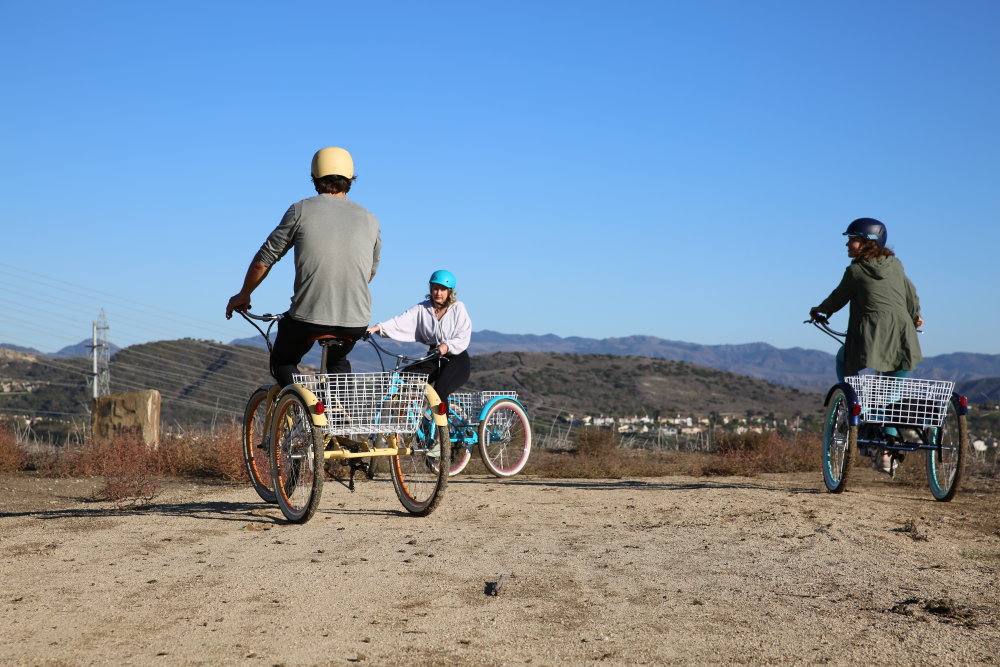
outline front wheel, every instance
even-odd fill
[[[421,428],[417,433],[397,436],[399,448],[409,448],[410,453],[390,457],[390,471],[395,491],[399,500],[406,510],[418,516],[425,516],[431,513],[441,501],[447,482],[451,456],[451,443],[446,428],[431,428],[427,429]],[[431,415],[429,402],[425,396],[422,414]]]
[[[528,417],[523,407],[516,401],[509,399],[502,399],[493,403],[481,420],[478,433],[480,453],[484,464],[491,473],[498,477],[508,477],[519,473],[524,467],[530,455],[532,436]]]
[[[949,401],[943,424],[939,427],[926,429],[929,443],[937,447],[926,451],[926,466],[930,490],[935,499],[943,502],[950,501],[957,491],[964,474],[968,445],[967,417],[958,413],[953,402]]]
[[[322,432],[312,424],[308,407],[300,395],[292,391],[280,397],[274,410],[272,435],[271,462],[273,485],[278,504],[286,519],[294,523],[304,523],[312,517],[319,504],[324,477],[324,441]]]
[[[841,493],[845,488],[854,460],[857,447],[858,426],[849,424],[849,403],[844,390],[837,388],[831,396],[824,421],[822,460],[824,483],[830,493]]]
[[[254,489],[264,502],[273,503],[277,502],[272,479],[269,446],[270,436],[267,420],[269,386],[262,386],[253,392],[245,408],[242,432],[242,448],[245,467]]]

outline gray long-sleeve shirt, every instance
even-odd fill
[[[371,315],[371,298],[368,282],[379,266],[381,246],[380,228],[377,218],[363,207],[348,199],[324,194],[302,200],[292,205],[258,251],[255,259],[270,267],[294,247],[295,277],[294,290],[288,314],[299,321],[328,326],[358,327],[369,325]]]

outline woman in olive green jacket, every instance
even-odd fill
[[[819,305],[810,310],[810,318],[831,315],[850,303],[850,311],[846,342],[837,355],[837,375],[840,382],[847,375],[854,375],[867,368],[898,377],[906,377],[922,358],[916,330],[923,324],[915,288],[905,274],[902,264],[885,245],[887,234],[884,224],[872,218],[861,218],[852,222],[846,230],[848,255],[852,260],[837,288]]]

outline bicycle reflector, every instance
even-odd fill
[[[859,416],[862,410],[862,408],[860,404],[855,404],[857,405],[852,406],[851,412],[853,416]]]
[[[442,402],[438,404],[437,409],[438,414],[441,415],[446,415],[447,413],[447,406],[446,402],[442,401]]]
[[[325,407],[322,401],[317,401],[314,406],[314,411],[316,415],[322,415],[325,411]]]
[[[967,408],[968,404],[968,401],[967,396],[963,395],[962,394],[959,398],[959,404],[961,408]]]

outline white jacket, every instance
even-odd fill
[[[384,322],[378,323],[380,335],[402,342],[417,342],[431,346],[437,346],[443,343],[448,344],[448,354],[459,354],[467,350],[471,340],[471,320],[462,301],[457,301],[450,306],[440,320],[435,318],[431,301],[429,299],[415,305],[403,313]]]

